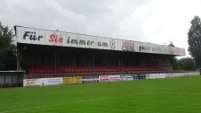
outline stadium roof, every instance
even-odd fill
[[[163,54],[172,55],[185,56],[185,49],[183,48],[164,46],[166,45],[161,45],[135,41],[119,39],[110,38],[102,37],[95,36],[82,34],[67,32],[60,31],[54,30],[47,30],[31,28],[19,26],[14,26],[17,38],[17,43],[33,44],[40,45],[59,46],[64,47],[85,48],[96,49],[109,50],[124,51],[137,52],[142,53]]]

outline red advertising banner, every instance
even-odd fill
[[[100,76],[99,77],[99,81],[102,82],[113,82],[120,81],[120,75],[102,75]]]
[[[99,76],[99,82],[109,82],[109,76],[107,75],[103,75]]]

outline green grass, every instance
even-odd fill
[[[86,84],[69,85],[57,86],[33,87],[29,88],[16,88],[0,89],[0,113],[201,113],[201,76],[193,76],[189,77],[182,77],[161,79],[132,81],[122,82],[108,83]]]

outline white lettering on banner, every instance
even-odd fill
[[[100,80],[108,80],[108,78],[109,80],[108,75],[101,75],[100,78]]]
[[[99,77],[99,81],[102,82],[109,82],[109,76],[107,75],[102,75],[100,76]]]
[[[79,34],[66,32],[47,30],[43,30],[16,26],[17,43],[25,43],[30,44],[47,45],[58,46],[71,47],[84,48],[103,49],[112,50],[127,51],[131,51],[147,53],[157,53],[162,54],[181,55],[185,55],[185,50],[182,48],[171,47],[153,44],[140,42],[130,41],[118,39],[112,39],[101,37],[86,35]]]

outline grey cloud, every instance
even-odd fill
[[[84,0],[80,1],[70,0],[28,0],[30,1],[24,0],[14,0],[16,1],[9,0],[1,1],[2,7],[8,7],[14,10],[0,10],[4,17],[1,21],[8,22],[8,26],[19,25],[30,27],[40,28],[47,29],[58,29],[60,30],[74,32],[88,34],[101,36],[118,38],[121,37],[124,32],[119,29],[120,25],[123,20],[131,15],[136,7],[145,3],[141,0],[133,1],[134,0],[129,0],[125,2],[121,0],[95,0],[97,1],[91,0]],[[136,29],[139,22],[136,21]],[[138,33],[140,32],[138,29]]]
[[[62,31],[72,32],[84,34],[99,36],[115,38],[127,39],[131,40],[148,42],[160,44],[167,43],[175,38],[184,38],[180,40],[185,40],[186,30],[183,29],[188,29],[189,26],[183,23],[189,23],[191,18],[190,15],[194,16],[192,12],[195,11],[199,12],[201,10],[191,10],[195,4],[189,6],[188,11],[184,10],[188,7],[182,4],[179,4],[181,9],[179,9],[186,13],[177,15],[174,11],[178,10],[177,9],[177,3],[181,2],[172,0],[167,1],[153,0],[0,0],[0,20],[3,25],[8,25],[10,29],[15,25],[19,25],[29,27],[54,30],[58,29]],[[145,7],[144,15],[140,15],[142,10],[142,13]],[[181,0],[183,4],[184,3],[192,3],[187,1],[184,2]],[[173,1],[175,7],[168,7],[172,5]],[[181,41],[180,41],[174,44],[177,45],[177,43],[181,45]],[[136,10],[138,10],[139,15],[136,14]],[[182,21],[178,19],[182,17]],[[191,0],[195,2],[197,0]],[[180,26],[177,28],[174,26]],[[174,19],[170,18],[174,17]]]

